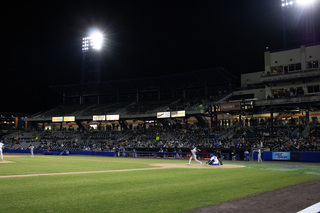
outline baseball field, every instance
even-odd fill
[[[93,157],[71,156],[51,156],[37,155],[33,157],[26,155],[5,155],[4,160],[0,164],[0,212],[7,212],[183,212],[228,202],[234,200],[267,192],[311,181],[320,179],[320,165],[309,164],[280,162],[276,163],[236,162],[225,162],[224,166],[209,166],[204,164],[200,165],[193,161],[191,165],[187,165],[187,160],[148,159],[136,158]]]

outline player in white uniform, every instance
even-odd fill
[[[262,162],[261,153],[261,149],[259,149],[258,152],[258,162],[261,163]]]
[[[189,159],[189,165],[190,165],[192,158],[196,161],[200,163],[201,165],[202,163],[202,162],[198,160],[197,159],[196,152],[197,154],[197,149],[195,146],[195,148],[191,150],[192,155]]]
[[[7,145],[4,145],[2,140],[0,140],[0,149],[1,161],[3,161],[3,149],[2,148]]]
[[[29,147],[31,153],[31,157],[34,157],[34,153],[33,150],[34,152],[34,147],[32,143]]]

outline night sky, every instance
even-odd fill
[[[50,108],[61,101],[57,94],[50,90],[48,86],[80,83],[81,57],[81,42],[91,27],[98,27],[103,31],[107,39],[103,52],[103,61],[102,68],[104,80],[134,78],[184,72],[221,66],[234,73],[238,74],[264,70],[264,53],[266,46],[271,50],[283,49],[281,0],[233,0],[215,1],[211,0],[191,1],[140,1],[100,1],[88,1],[39,1],[13,1],[10,6],[4,6],[1,16],[2,37],[1,78],[2,90],[0,112],[14,112],[33,113]],[[316,24],[319,19],[319,14],[316,18]],[[295,30],[299,27],[296,23]]]

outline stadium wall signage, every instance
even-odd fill
[[[291,159],[290,152],[272,152],[272,160],[287,160],[289,161]]]

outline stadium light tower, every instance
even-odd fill
[[[316,37],[315,22],[314,17],[317,5],[318,0],[281,0],[282,11],[283,33],[283,40],[284,48],[286,48],[287,42],[288,37],[290,38],[290,35],[288,36],[288,28],[289,30],[288,24],[291,25],[291,34],[296,34],[299,30],[297,31],[299,23],[302,23],[301,29],[304,28],[304,30],[300,36],[299,41],[305,43],[316,43]]]
[[[293,5],[294,3],[294,1],[292,0],[281,0],[282,3],[281,4],[282,7],[289,7]]]
[[[81,78],[81,82],[82,84],[89,83],[99,83],[101,80],[101,54],[104,44],[104,36],[102,32],[96,29],[95,29],[90,32],[88,36],[83,38],[82,41],[82,63]]]
[[[281,0],[281,6],[285,8],[288,7],[295,6],[293,5],[305,6],[309,6],[313,5],[316,1],[317,0]]]
[[[296,4],[302,6],[311,6],[317,1],[315,0],[296,0]]]
[[[88,37],[84,37],[82,40],[82,51],[85,52],[92,50],[96,51],[100,51],[102,49],[103,45],[104,38],[102,33],[99,31],[96,30],[92,32],[91,33]]]

